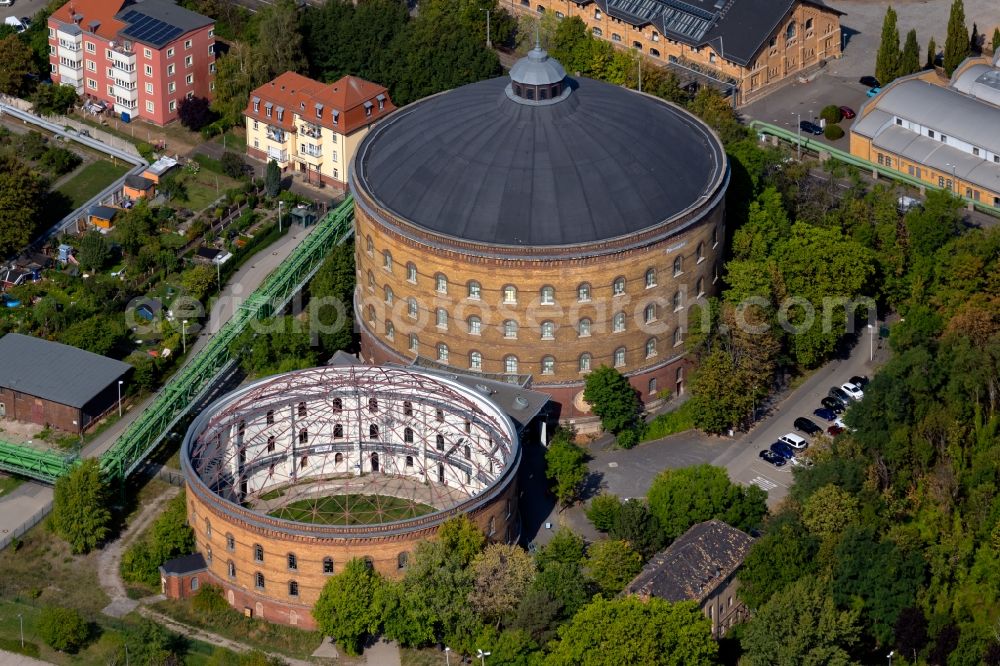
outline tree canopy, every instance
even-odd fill
[[[312,611],[318,627],[324,634],[333,638],[349,655],[359,655],[365,638],[378,632],[380,620],[375,601],[381,579],[364,559],[354,558],[347,562],[342,571],[327,581]]]
[[[617,434],[636,427],[639,416],[640,405],[638,393],[621,373],[614,368],[603,365],[587,375],[585,382],[584,400],[589,403],[594,414],[600,418],[603,429],[613,434]]]
[[[67,474],[59,478],[55,484],[51,522],[54,531],[70,545],[74,553],[85,553],[97,547],[109,534],[112,515],[108,508],[108,494],[106,485],[101,476],[99,461],[95,459],[87,459],[75,467]]]
[[[546,474],[558,501],[563,506],[568,506],[575,502],[579,497],[588,474],[587,455],[584,449],[573,442],[571,431],[559,430],[552,439],[545,454]]]

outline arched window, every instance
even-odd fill
[[[509,355],[504,358],[504,366],[506,374],[517,374],[518,370],[518,360],[516,356],[512,355]]]
[[[393,266],[393,261],[392,256],[390,251],[386,250],[383,253],[383,268],[391,273]]]
[[[369,269],[367,272],[367,284],[370,291],[374,291],[375,285],[375,280],[373,272]]]
[[[477,316],[470,316],[467,321],[468,323],[468,330],[469,334],[474,335],[481,335],[481,319]]]
[[[554,374],[555,370],[555,361],[554,357],[550,356],[544,356],[541,362],[541,373],[544,375],[549,375]]]
[[[467,459],[471,459],[471,448],[469,445],[465,445],[463,451],[464,457]]]
[[[588,372],[591,370],[592,362],[592,357],[590,353],[583,353],[579,358],[579,372]]]
[[[366,237],[366,248],[367,252],[371,257],[374,253],[374,244],[372,239],[370,235]]]
[[[394,323],[387,321],[385,325],[385,334],[387,339],[391,341],[394,340]]]
[[[443,363],[447,363],[449,360],[449,349],[446,343],[439,343],[437,346],[437,360]]]
[[[502,297],[503,303],[508,304],[515,304],[517,301],[517,290],[515,286],[511,285],[505,285],[502,290]]]
[[[699,278],[696,283],[696,289],[698,297],[702,297],[705,293],[704,288],[704,278],[700,277]]]
[[[681,256],[679,256],[674,259],[673,266],[673,275],[676,276],[680,275],[683,271],[683,260]]]
[[[577,289],[577,295],[578,301],[589,301],[591,298],[591,285],[588,283],[581,283]]]
[[[343,403],[341,397],[337,397],[332,399],[332,413],[341,413],[343,409]]]
[[[645,274],[645,284],[646,288],[650,288],[656,286],[656,273],[655,268],[648,268]]]
[[[436,323],[437,327],[443,329],[447,329],[448,323],[448,316],[447,311],[443,308],[438,308],[436,311]]]
[[[407,275],[407,280],[410,282],[415,284],[417,281],[417,269],[414,263],[410,262],[406,265]]]
[[[231,559],[227,563],[227,573],[230,578],[236,578],[236,569],[235,564]]]
[[[300,429],[298,436],[298,441],[300,444],[304,444],[308,442],[308,429]]]
[[[673,344],[675,347],[680,345],[683,341],[683,332],[681,327],[677,327],[673,333]]]
[[[482,369],[482,356],[480,352],[476,351],[472,351],[469,356],[470,360],[470,370],[481,371]]]
[[[598,27],[593,27],[592,30],[593,35],[597,37],[601,37],[603,35],[603,31]]]
[[[205,557],[208,563],[211,564],[213,560],[213,557],[212,550],[211,546],[206,546],[206,550]]]
[[[467,296],[469,299],[478,300],[481,298],[481,286],[479,282],[473,280],[468,282],[467,287]]]
[[[289,596],[294,597],[298,597],[299,593],[298,583],[295,581],[289,581],[288,586],[288,590]]]
[[[287,568],[290,570],[297,570],[297,557],[295,553],[287,553]]]
[[[405,459],[405,466],[408,467],[413,467],[414,461],[413,456],[411,455],[407,455]]]
[[[704,242],[699,242],[696,248],[696,259],[697,263],[703,262],[704,258]]]
[[[307,407],[306,402],[303,401],[298,403],[297,409],[297,413],[298,417],[307,417]]]
[[[681,291],[678,291],[674,293],[672,300],[674,311],[680,311],[683,307],[683,295]]]
[[[505,338],[510,339],[517,339],[518,326],[517,322],[513,320],[506,320],[503,324],[503,333]]]
[[[555,327],[554,323],[550,321],[546,321],[541,323],[541,338],[547,340],[554,339]]]
[[[276,439],[274,435],[268,436],[267,441],[267,450],[266,448],[267,453],[274,453],[276,446]]]
[[[365,556],[363,559],[364,562],[366,567],[370,570],[374,569],[374,561],[372,557],[370,556]]]
[[[438,483],[444,484],[445,480],[444,465],[439,463],[438,466]]]
[[[264,558],[264,550],[260,544],[254,544],[254,558],[255,562],[263,562]]]
[[[337,422],[334,427],[333,435],[335,439],[342,439],[344,436],[344,432],[343,425]]]
[[[335,454],[335,464],[339,464],[343,462],[343,454],[339,452]]]
[[[579,338],[580,337],[587,337],[591,335],[591,331],[592,323],[589,318],[583,318],[579,320],[577,328]]]
[[[376,424],[370,424],[369,429],[369,439],[375,440],[379,440],[379,426]]]
[[[367,317],[370,322],[374,322],[376,319],[376,313],[375,309],[373,305],[369,305],[367,309]]]
[[[620,347],[614,351],[614,366],[619,367],[624,366],[626,361],[626,351],[624,347]]]
[[[405,569],[408,564],[408,553],[404,552],[400,552],[397,557],[397,565],[398,569]]]
[[[614,315],[613,320],[613,332],[617,333],[620,332],[624,332],[626,327],[626,318],[624,312],[619,312]]]
[[[650,358],[657,355],[657,349],[656,347],[657,343],[656,338],[650,338],[646,343],[646,358]]]
[[[212,534],[212,530],[210,521],[207,517],[204,520],[206,538],[211,538]]]
[[[302,456],[300,460],[299,467],[300,470],[306,468],[308,464],[308,456]]]
[[[446,276],[440,272],[435,275],[435,288],[438,293],[445,294],[447,293],[448,285],[448,281]]]
[[[266,415],[266,424],[269,425],[273,425],[274,423],[274,411],[272,408],[271,410],[267,410]]]
[[[540,301],[542,305],[549,305],[555,303],[555,292],[554,287],[550,286],[543,286],[540,291]]]
[[[787,25],[785,33],[786,39],[793,39],[796,35],[797,27],[796,22],[793,20]]]
[[[646,307],[644,311],[644,320],[646,324],[651,323],[655,321],[657,317],[656,306],[654,303],[649,303]]]
[[[368,411],[371,413],[377,413],[379,408],[378,403],[378,399],[375,397],[370,397],[368,400]]]
[[[419,353],[419,341],[418,337],[414,334],[409,334],[409,348],[410,352],[415,354]]]
[[[390,286],[386,285],[383,290],[384,294],[384,300],[387,305],[391,306],[394,302],[394,293]]]
[[[231,551],[235,551],[235,541],[234,537],[231,533],[227,533],[225,537],[226,539],[227,550]]]
[[[322,565],[322,570],[324,575],[330,575],[334,573],[334,561],[332,557],[327,556],[323,558]]]
[[[613,282],[613,295],[617,296],[625,294],[626,282],[624,277],[617,277]]]
[[[414,439],[414,432],[412,428],[406,427],[404,430],[404,443],[413,443]]]
[[[408,400],[404,400],[403,404],[404,416],[413,416],[413,407],[412,402]]]
[[[650,48],[649,51],[650,55],[651,55],[658,58],[662,56],[661,55],[657,48]]]
[[[814,19],[812,18],[807,18],[804,26],[807,31],[812,30],[814,25]]]
[[[445,437],[441,434],[437,434],[435,438],[436,446],[436,450],[444,450],[445,446]]]

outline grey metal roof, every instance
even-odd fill
[[[505,95],[506,77],[498,77],[432,96],[401,109],[371,129],[356,153],[350,187],[363,189],[382,206],[414,224],[450,237],[510,246],[555,246],[596,242],[629,235],[657,225],[682,212],[715,190],[728,169],[719,140],[700,120],[675,106],[621,87],[582,78],[573,94],[557,105],[531,106],[514,102]]]
[[[207,568],[206,561],[201,553],[195,553],[171,559],[163,563],[160,567],[161,572],[165,574],[183,575],[204,570]]]
[[[714,519],[693,526],[670,545],[667,549],[656,555],[645,566],[640,574],[625,588],[628,593],[661,598],[673,602],[689,600],[701,601],[711,594],[716,588],[741,566],[753,542],[751,536],[721,521]]]
[[[93,205],[88,210],[89,215],[103,219],[110,220],[117,214],[118,209],[111,207],[100,205]]]
[[[78,408],[83,406],[130,370],[131,366],[125,363],[66,345],[16,333],[9,333],[0,339],[0,386],[54,402]]]
[[[169,0],[141,0],[132,4],[127,4],[115,17],[129,25],[121,31],[122,35],[136,41],[158,47],[163,46],[184,34],[193,30],[213,24],[215,20],[184,8]]]
[[[132,188],[144,190],[154,185],[153,181],[142,176],[131,174],[125,177],[125,185]]]
[[[932,168],[942,173],[951,173],[959,179],[973,183],[994,192],[1000,192],[1000,165],[941,142],[921,135],[899,126],[891,125],[881,132],[872,140],[873,146],[888,152],[901,155],[909,160]]]
[[[958,91],[996,106],[1000,106],[1000,69],[984,64],[970,66],[951,83],[951,87]]]
[[[524,57],[516,61],[509,73],[510,79],[515,82],[530,85],[549,85],[561,82],[566,76],[565,68],[556,60],[549,57],[546,51],[537,46]]]

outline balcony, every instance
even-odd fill
[[[273,159],[279,163],[287,163],[288,159],[287,151],[279,148],[273,147],[268,147],[267,151],[269,159]]]
[[[134,74],[136,70],[135,63],[128,63],[117,59],[113,59],[112,64],[115,69],[128,74]]]
[[[280,143],[284,143],[285,139],[285,134],[283,130],[269,125],[266,130],[266,135],[267,139]]]
[[[137,87],[134,83],[125,86],[119,85],[119,81],[115,79],[113,87],[114,96],[118,99],[121,99],[134,105],[137,101],[138,95]]]
[[[134,81],[127,81],[115,78],[113,81],[113,86],[129,91],[133,91],[137,89],[137,83]]]
[[[63,39],[59,39],[59,46],[60,50],[63,50],[76,53],[81,51],[81,43]]]
[[[321,127],[308,123],[303,123],[299,128],[299,133],[302,135],[318,139],[322,138],[322,134]]]

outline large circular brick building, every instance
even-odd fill
[[[399,576],[406,568],[416,541],[433,537],[441,522],[460,513],[469,516],[492,541],[516,542],[521,537],[516,477],[521,454],[517,431],[509,417],[485,394],[443,376],[390,367],[346,366],[311,369],[270,377],[234,391],[198,415],[183,442],[181,460],[187,482],[188,514],[206,570],[202,577],[223,588],[230,605],[267,620],[306,627],[316,626],[310,612],[326,580],[352,558],[366,558],[382,575]]]
[[[593,80],[568,78],[560,65],[537,47],[504,77],[468,85],[412,103],[373,128],[355,153],[349,181],[356,203],[358,302],[363,358],[372,363],[412,361],[417,357],[464,372],[479,372],[520,382],[531,375],[533,387],[551,394],[565,420],[587,413],[581,394],[586,373],[603,364],[619,368],[648,401],[664,391],[683,391],[685,318],[693,300],[713,294],[724,240],[724,197],[729,178],[728,163],[719,139],[705,124],[685,110],[654,97]]]

